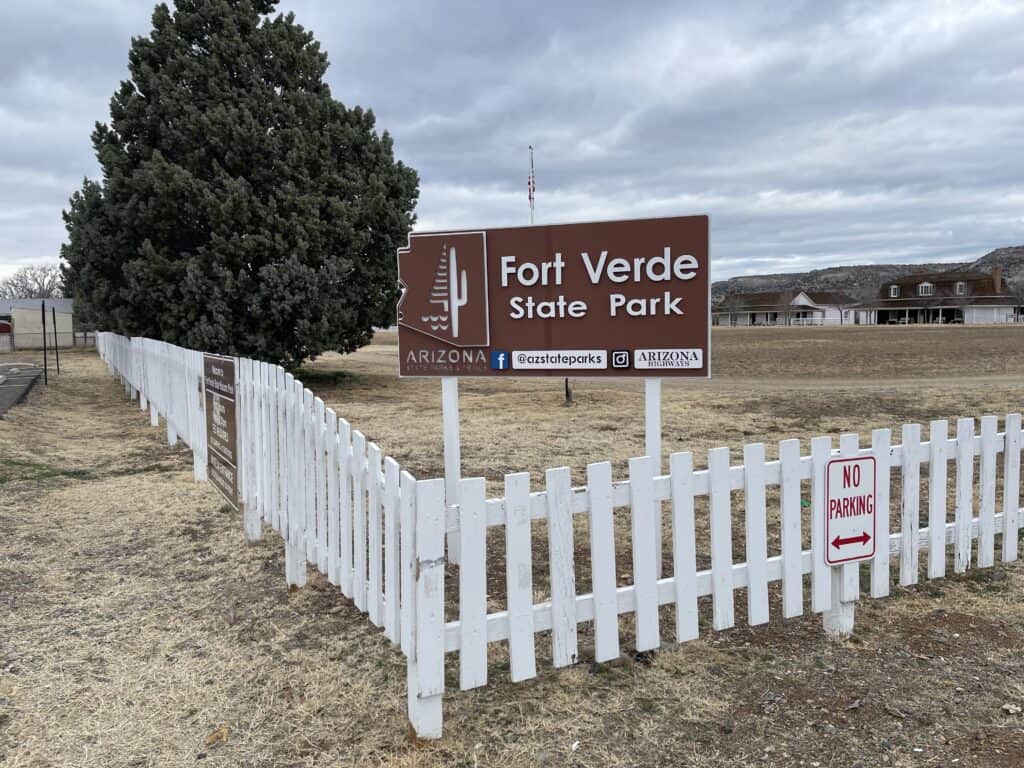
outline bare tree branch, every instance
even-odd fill
[[[58,298],[62,297],[63,282],[59,264],[43,264],[22,267],[9,277],[0,282],[0,298],[7,299]]]

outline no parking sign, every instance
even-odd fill
[[[825,474],[826,489],[825,562],[829,566],[870,559],[875,554],[876,538],[876,469],[874,457],[833,459],[827,463]]]

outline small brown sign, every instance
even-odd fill
[[[414,234],[397,255],[402,293],[398,306],[400,373],[409,376],[676,376],[705,377],[710,376],[708,216],[655,219]]]
[[[204,381],[207,446],[207,467],[208,479],[234,509],[239,510],[238,481],[238,457],[235,359],[231,357],[204,354]]]

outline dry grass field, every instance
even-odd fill
[[[182,447],[170,449],[92,354],[65,354],[63,374],[0,421],[0,760],[3,766],[478,766],[1021,766],[1024,758],[1024,566],[1017,564],[897,589],[889,600],[861,602],[852,640],[827,643],[816,615],[718,633],[637,656],[597,667],[586,662],[555,672],[544,660],[549,642],[539,638],[539,677],[530,683],[510,684],[503,649],[495,647],[487,688],[458,693],[455,658],[450,657],[444,740],[426,744],[410,739],[405,725],[405,659],[339,593],[319,578],[292,594],[285,588],[280,540],[245,544],[239,519],[208,486],[192,483],[191,459]],[[1021,410],[1024,397],[1024,328],[723,329],[714,331],[713,381],[664,383],[665,451],[692,450],[701,466],[710,447],[766,441],[770,455],[778,441],[946,418]],[[576,380],[576,407],[563,408],[560,379],[464,380],[460,381],[464,475],[487,477],[491,493],[498,493],[504,472],[528,470],[539,488],[545,468],[566,465],[581,483],[587,462],[611,459],[620,478],[628,459],[643,452],[642,382]],[[352,356],[324,356],[298,374],[332,406],[420,478],[442,474],[439,384],[434,380],[398,380],[395,339],[382,333],[373,345]],[[494,583],[491,598],[501,603],[501,585]],[[628,557],[618,571],[628,581]]]

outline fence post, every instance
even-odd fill
[[[442,734],[442,698],[444,687],[444,555],[445,486],[443,480],[424,480],[415,483],[415,583],[412,595],[413,626],[407,671],[409,720],[419,738],[438,739]]]
[[[851,635],[854,628],[856,601],[859,588],[859,562],[830,567],[830,607],[823,612],[823,625],[826,636],[832,639],[842,639]],[[840,438],[840,458],[852,458],[858,455],[858,436],[854,434],[843,434]],[[822,471],[815,465],[815,471]],[[827,540],[823,546],[829,546]]]

